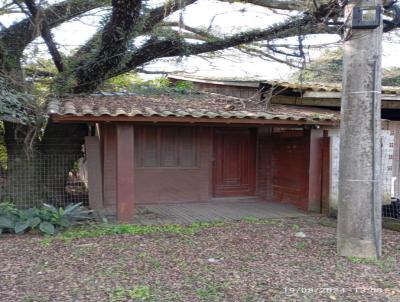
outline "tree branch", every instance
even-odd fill
[[[188,6],[196,2],[198,0],[168,0],[164,5],[151,10],[149,12],[139,19],[139,23],[142,27],[141,33],[146,33],[150,32],[153,28],[168,16],[177,11],[183,9]]]
[[[55,27],[84,13],[97,8],[108,5],[108,0],[88,0],[84,1],[78,0],[66,0],[53,5],[43,10],[43,14],[46,18],[48,25],[50,29]],[[40,32],[31,26],[31,22],[30,18],[26,18],[11,26],[1,31],[0,32],[0,44],[2,44],[4,48],[12,50],[12,51],[6,55],[19,57],[20,58],[27,45],[40,35]],[[0,62],[1,64],[1,57]]]
[[[297,1],[289,0],[247,0],[243,3],[248,3],[263,7],[270,8],[270,9],[291,10],[304,11],[314,7],[314,2],[316,2],[319,6],[328,4],[333,0],[320,0],[316,1],[304,0],[295,0]],[[220,0],[218,1],[233,3],[238,2],[235,0]]]
[[[24,0],[25,3],[31,15],[31,19],[34,24],[39,30],[43,39],[45,42],[50,53],[54,63],[56,67],[59,72],[64,72],[64,67],[61,56],[59,52],[53,39],[51,31],[42,10],[36,6],[34,0]]]
[[[112,72],[119,65],[125,54],[135,24],[137,23],[141,7],[141,0],[112,0],[113,10],[108,22],[104,27],[101,37],[101,43],[96,55],[91,58],[88,63],[82,61],[75,72],[78,84],[75,88],[74,92],[79,93],[95,87],[106,78],[108,74]]]
[[[136,36],[144,35],[152,31],[156,25],[157,25],[164,19],[173,13],[187,6],[196,2],[198,0],[169,0],[163,5],[155,8],[145,13],[139,17],[134,29],[135,35]],[[100,44],[102,33],[104,29],[102,29],[97,32],[77,51],[73,57],[74,60],[82,61],[86,60],[86,55],[92,51],[96,47]]]
[[[264,40],[272,40],[294,36],[298,35],[298,28],[301,27],[303,34],[315,34],[320,33],[335,32],[337,28],[330,28],[324,25],[316,25],[311,17],[307,15],[303,17],[270,27],[264,30],[254,30],[234,35],[230,37],[217,39],[206,43],[198,44],[192,44],[188,43],[176,36],[176,39],[162,40],[155,38],[151,39],[139,49],[129,54],[129,58],[126,59],[127,63],[111,75],[115,76],[129,71],[151,60],[162,57],[183,56],[195,55],[208,52],[212,52],[252,42]]]

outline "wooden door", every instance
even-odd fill
[[[213,170],[213,193],[214,197],[228,197],[251,196],[255,195],[256,163],[256,133],[254,129],[242,128],[216,128],[214,135],[214,147]]]

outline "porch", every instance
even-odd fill
[[[165,224],[177,223],[182,224],[186,224],[201,221],[229,221],[242,219],[246,217],[267,218],[277,218],[300,217],[306,216],[306,213],[291,205],[279,203],[267,202],[261,202],[254,199],[236,201],[228,200],[205,203],[193,203],[138,205],[136,208],[136,212],[132,220],[132,223],[144,225]],[[108,208],[102,211],[102,215],[106,217],[109,221],[115,221],[115,209]]]

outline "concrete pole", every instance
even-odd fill
[[[381,254],[381,184],[380,180],[381,158],[381,68],[382,44],[382,25],[375,29],[350,29],[353,6],[369,7],[382,6],[382,0],[350,0],[345,9],[345,18],[347,25],[347,33],[344,45],[344,53],[343,90],[341,107],[339,185],[338,220],[338,231],[337,244],[338,254],[345,256],[353,256],[367,258],[378,258]]]

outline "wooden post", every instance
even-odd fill
[[[352,14],[354,6],[374,8],[383,4],[381,0],[350,0],[346,7],[345,18],[347,22],[346,39],[344,46],[342,110],[340,141],[339,188],[338,217],[338,240],[337,245],[338,253],[343,256],[371,257],[375,258],[381,256],[381,209],[380,176],[381,162],[380,158],[381,104],[381,67],[382,45],[382,22],[379,27],[371,29],[359,29],[351,28]]]
[[[322,163],[322,144],[321,140],[323,135],[323,129],[311,129],[309,133],[309,177],[308,200],[308,211],[313,212],[321,212],[321,201]]]
[[[103,185],[101,153],[99,137],[95,136],[86,136],[85,139],[85,149],[87,161],[86,160],[88,177],[89,197],[89,205],[91,209],[96,210],[103,208]]]
[[[133,125],[127,124],[117,124],[117,156],[116,163],[117,167],[116,186],[116,195],[117,221],[129,223],[132,220],[134,212],[134,134]]]

